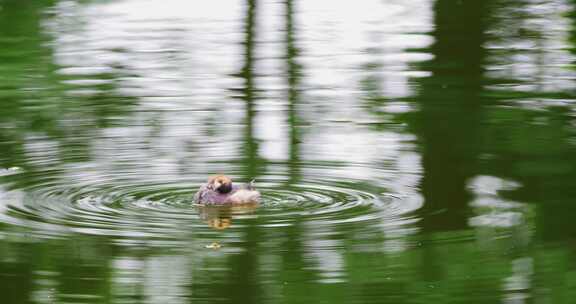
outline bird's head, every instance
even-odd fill
[[[232,190],[232,180],[228,177],[224,175],[218,175],[209,178],[208,182],[210,189],[216,191],[221,194],[226,194],[231,192]]]

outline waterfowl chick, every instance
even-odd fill
[[[202,185],[195,195],[194,200],[198,204],[241,204],[258,202],[260,198],[260,193],[254,189],[252,183],[243,187],[232,184],[232,179],[224,175],[218,175],[209,178],[206,184]]]

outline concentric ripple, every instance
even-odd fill
[[[363,190],[359,184],[351,183],[345,184],[316,180],[311,180],[293,184],[282,184],[271,180],[258,181],[258,188],[262,194],[261,204],[229,207],[206,207],[193,204],[192,198],[200,182],[168,181],[161,183],[106,183],[76,187],[46,184],[29,189],[3,192],[2,199],[4,203],[0,218],[2,222],[34,229],[36,233],[52,237],[72,233],[92,234],[129,239],[145,239],[168,240],[181,239],[187,236],[207,233],[212,234],[224,229],[241,229],[248,226],[273,227],[289,226],[299,222],[311,221],[318,225],[333,226],[356,223],[376,225],[385,221],[406,219],[405,214],[409,211],[400,199],[382,193]]]

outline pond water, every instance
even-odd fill
[[[60,1],[0,0],[0,289],[4,303],[566,303],[576,298],[576,183],[576,0],[419,0],[361,1],[295,0],[197,1],[175,0]],[[261,204],[222,208],[194,206],[192,196],[208,175],[225,173],[241,184],[254,179],[263,196]]]

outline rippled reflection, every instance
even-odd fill
[[[574,47],[576,2],[560,0],[549,1],[515,0],[456,1],[444,0],[337,2],[324,0],[279,2],[262,0],[194,2],[178,0],[116,1],[0,1],[0,278],[7,303],[47,303],[332,302],[342,303],[423,302],[569,302],[574,271],[569,265],[576,228],[572,221],[574,166]],[[241,183],[254,179],[263,196],[260,204],[223,207],[193,205],[193,194],[208,175],[224,172]]]

